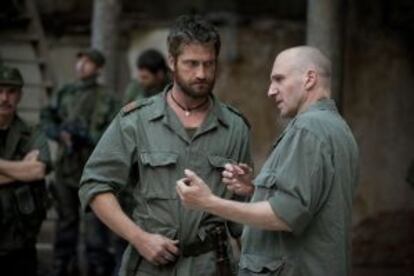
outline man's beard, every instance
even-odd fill
[[[199,82],[194,81],[194,82],[190,84],[182,79],[179,73],[180,72],[175,72],[174,75],[174,79],[176,83],[179,87],[182,92],[188,96],[194,99],[197,99],[204,98],[210,95],[214,86],[215,82],[215,78],[214,77],[211,81],[207,80]],[[196,90],[190,85],[194,84],[202,84],[206,86],[202,91],[198,90]]]

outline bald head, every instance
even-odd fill
[[[307,46],[301,46],[288,49],[282,52],[276,57],[271,74],[271,82],[267,95],[275,101],[282,117],[293,117],[304,110],[312,104],[324,98],[329,98],[331,93],[330,83],[331,75],[331,64],[327,57],[322,54],[318,49]]]
[[[298,46],[282,51],[276,58],[282,61],[286,64],[293,70],[297,70],[301,72],[305,72],[309,70],[315,71],[319,75],[320,84],[326,88],[330,89],[331,69],[331,62],[321,51],[316,48],[308,46]]]

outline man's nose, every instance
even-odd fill
[[[275,86],[271,84],[268,89],[267,96],[270,97],[276,96],[278,92],[278,90]]]
[[[196,76],[196,78],[201,79],[205,79],[206,77],[206,70],[205,66],[201,65],[197,67]]]

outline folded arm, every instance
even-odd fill
[[[36,150],[27,154],[23,160],[19,161],[13,161],[2,159],[0,159],[0,184],[8,183],[15,181],[29,182],[39,180],[44,178],[46,174],[46,166],[42,161],[37,160],[39,152]]]

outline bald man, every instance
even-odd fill
[[[262,169],[252,183],[252,169],[243,164],[232,165],[228,164],[223,172],[223,182],[228,189],[239,195],[252,195],[251,203],[243,203],[222,199],[212,194],[203,180],[190,170],[185,171],[186,177],[177,182],[177,191],[183,203],[189,208],[202,210],[246,225],[242,240],[242,251],[239,268],[239,275],[266,275],[341,276],[350,274],[350,228],[353,196],[357,185],[358,171],[358,148],[350,128],[338,112],[331,97],[330,82],[331,70],[330,61],[318,50],[312,47],[302,46],[285,50],[276,57],[271,74],[268,95],[280,111],[281,116],[292,119],[289,124],[273,145],[273,149]]]

